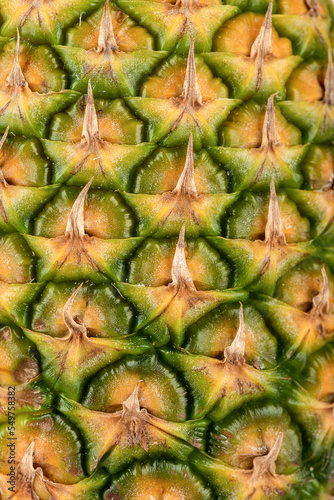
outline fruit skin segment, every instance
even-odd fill
[[[330,0],[19,0],[0,0],[0,315],[0,500],[332,500],[334,491],[334,8]]]

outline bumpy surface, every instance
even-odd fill
[[[332,48],[333,5],[327,0],[115,0],[0,0],[0,331],[0,500],[330,500],[334,494],[334,79]]]

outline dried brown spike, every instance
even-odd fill
[[[28,447],[22,459],[17,467],[17,483],[15,489],[17,495],[19,492],[22,498],[33,500],[39,500],[39,496],[35,492],[33,486],[35,478],[37,475],[42,478],[43,477],[43,473],[41,468],[34,469],[33,462],[35,441],[33,441]]]
[[[24,454],[23,458],[18,466],[18,472],[26,471],[30,473],[33,468],[33,461],[34,451],[35,441],[32,441],[32,442],[28,447]]]
[[[93,181],[93,176],[83,189],[82,189],[73,205],[69,215],[65,233],[65,236],[70,236],[71,239],[77,238],[81,238],[85,235],[84,224],[84,204],[86,195]]]
[[[189,113],[192,117],[199,129],[201,128],[196,118],[196,108],[203,104],[202,97],[197,80],[194,50],[194,38],[191,42],[189,50],[185,77],[182,94],[177,98],[180,114],[171,127],[171,133],[175,130],[181,121],[185,113]]]
[[[109,0],[106,0],[103,11],[103,15],[101,21],[98,43],[97,52],[109,53],[113,51],[117,51],[118,48],[114,33],[113,28],[109,5]]]
[[[257,85],[256,90],[258,91],[262,83],[262,67],[265,61],[270,57],[274,57],[272,49],[272,20],[273,0],[271,0],[269,5],[267,11],[264,22],[258,35],[251,48],[250,58],[255,59],[255,63],[257,72]]]
[[[323,285],[319,293],[313,298],[312,305],[311,314],[316,317],[322,317],[328,314],[330,309],[329,296],[329,288],[328,279],[325,267],[322,267],[321,271],[323,279]]]
[[[82,143],[87,143],[89,146],[97,140],[101,140],[100,139],[97,116],[91,84],[90,79],[88,83],[88,88],[86,106],[85,110],[81,140]]]
[[[138,396],[140,384],[144,381],[140,379],[137,383],[134,390],[126,400],[122,403],[123,413],[123,414],[127,413],[131,413],[131,414],[140,412],[140,405]]]
[[[275,477],[276,473],[276,461],[278,457],[282,444],[283,440],[283,433],[279,432],[278,436],[274,445],[268,454],[263,456],[259,456],[253,459],[253,470],[251,479],[251,483],[255,482],[264,475],[267,474],[272,475],[270,476]]]
[[[305,0],[305,2],[309,10],[308,14],[312,17],[316,17],[320,15],[320,9],[319,5],[318,0]]]
[[[271,95],[268,100],[266,110],[263,126],[262,134],[262,138],[261,149],[265,149],[268,150],[269,148],[273,149],[280,144],[280,137],[277,131],[276,124],[275,113],[274,98],[279,92]]]
[[[20,36],[18,28],[17,30],[17,39],[13,67],[11,71],[6,80],[6,86],[13,88],[13,90],[17,90],[21,88],[24,88],[28,86],[20,66],[18,56],[19,56],[20,40]]]
[[[149,444],[147,434],[145,428],[149,420],[149,415],[146,409],[141,409],[138,396],[139,387],[143,380],[141,380],[137,383],[133,392],[122,404],[122,422],[127,427],[128,433],[128,437],[133,446],[137,445],[139,444],[148,454],[149,450]]]
[[[69,335],[76,334],[84,335],[86,334],[86,330],[85,326],[78,324],[73,318],[71,312],[71,308],[74,301],[83,284],[82,282],[79,286],[70,297],[65,304],[63,310],[63,317],[65,324],[69,331]]]
[[[245,360],[244,356],[245,352],[245,331],[244,324],[243,307],[240,303],[239,320],[239,327],[236,335],[231,345],[226,347],[224,351],[224,362],[231,364],[244,364]]]
[[[185,166],[174,190],[173,189],[173,193],[180,195],[186,196],[197,197],[197,191],[194,178],[194,169],[193,146],[193,136],[191,133],[189,140],[187,150]]]
[[[280,245],[285,245],[286,241],[284,231],[283,224],[281,219],[279,206],[274,183],[274,178],[272,177],[270,185],[270,197],[267,222],[265,230],[265,242],[271,246]]]
[[[196,291],[196,289],[190,273],[186,262],[185,251],[185,228],[186,224],[184,224],[181,229],[176,249],[174,256],[172,267],[172,285],[179,289],[187,288],[190,291]]]
[[[194,38],[191,42],[188,55],[186,73],[183,87],[183,91],[180,97],[186,103],[191,107],[194,107],[194,105],[202,105],[202,96],[199,87],[197,79],[194,48],[195,40],[194,42]]]
[[[324,85],[325,91],[324,98],[323,100],[325,104],[332,105],[334,105],[334,71],[333,64],[332,51],[330,47],[328,49],[328,64]]]

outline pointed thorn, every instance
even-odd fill
[[[65,233],[65,236],[70,236],[71,239],[76,238],[80,238],[85,235],[84,224],[84,208],[85,198],[94,178],[93,176],[85,187],[81,191],[78,196],[73,205],[69,215]]]
[[[126,426],[128,433],[128,438],[133,446],[139,444],[148,454],[149,450],[149,438],[146,430],[146,426],[149,421],[149,414],[145,408],[141,409],[138,395],[139,391],[139,387],[143,380],[140,380],[132,393],[122,404],[121,421]]]
[[[283,432],[279,432],[275,443],[273,447],[267,456],[268,457],[269,457],[275,462],[276,462],[282,445],[284,435]]]
[[[186,73],[183,87],[183,91],[181,95],[181,99],[189,106],[192,107],[197,104],[198,105],[202,105],[202,96],[199,87],[197,79],[195,59],[194,46],[194,38],[191,42],[188,55]]]
[[[313,316],[318,317],[322,317],[329,313],[330,308],[330,304],[329,299],[330,299],[329,292],[329,286],[327,274],[324,265],[321,270],[322,273],[323,283],[322,287],[318,294],[313,298],[312,305],[313,303],[311,312]]]
[[[326,75],[324,84],[325,90],[324,99],[324,103],[330,105],[334,105],[334,71],[333,64],[332,51],[330,47],[328,49],[328,63]]]
[[[191,133],[189,140],[187,150],[185,166],[174,190],[173,189],[173,193],[182,195],[186,196],[197,197],[197,191],[195,183],[194,174],[194,169],[193,146],[193,137]]]
[[[22,458],[17,467],[17,479],[18,477],[17,493],[21,492],[24,496],[24,490],[26,490],[27,486],[32,488],[34,480],[36,476],[43,477],[43,473],[41,468],[35,469],[33,463],[35,442],[35,438],[28,447],[25,452]]]
[[[28,447],[25,452],[22,459],[20,464],[27,464],[31,465],[32,468],[33,466],[34,449],[35,445],[35,438]]]
[[[326,312],[329,312],[329,287],[327,274],[324,265],[321,270],[323,279],[323,283],[322,292],[326,299],[327,307]]]
[[[16,44],[14,61],[12,69],[6,80],[6,86],[12,87],[15,90],[26,87],[28,85],[26,81],[20,66],[19,61],[20,38],[19,30],[17,28],[17,40]]]
[[[265,242],[270,244],[270,246],[282,245],[286,245],[286,242],[283,225],[280,214],[280,211],[275,187],[274,178],[272,177],[270,185],[270,196],[267,222],[265,230]]]
[[[82,325],[78,324],[73,318],[71,313],[71,309],[74,301],[78,293],[84,284],[82,282],[79,286],[70,297],[65,304],[63,310],[63,317],[65,324],[68,329],[70,334],[72,335],[74,333],[85,334],[86,332],[86,328]]]
[[[262,133],[262,140],[261,149],[269,149],[269,148],[273,149],[280,144],[280,137],[277,131],[276,124],[274,99],[278,92],[271,95],[268,100],[264,121]]]
[[[104,7],[100,26],[100,30],[99,34],[97,52],[99,53],[103,52],[104,53],[109,53],[113,51],[117,51],[118,48],[113,29],[112,20],[110,12],[109,4],[109,0],[106,0]]]
[[[190,273],[186,262],[185,251],[185,232],[186,222],[182,227],[180,232],[179,237],[174,256],[172,267],[172,284],[179,290],[186,287],[189,291],[196,291],[196,289]]]
[[[264,22],[258,35],[251,48],[250,57],[255,60],[255,64],[257,72],[257,86],[256,90],[258,91],[261,86],[262,82],[262,67],[268,57],[274,57],[272,49],[272,20],[273,0],[271,0],[267,10]]]
[[[1,139],[0,144],[0,150],[1,150],[4,143],[7,137],[9,130],[9,125],[8,125]]]
[[[88,83],[88,88],[86,105],[84,117],[82,133],[81,138],[81,142],[87,143],[90,147],[96,140],[100,140],[97,116],[93,94],[91,84],[91,79]]]
[[[244,324],[243,307],[240,303],[239,320],[239,327],[236,335],[231,345],[225,348],[224,353],[224,358],[225,362],[232,364],[243,364],[245,361],[244,355],[245,353],[245,331]]]
[[[139,380],[136,385],[134,390],[130,395],[122,404],[123,409],[123,413],[138,413],[140,412],[140,408],[139,397],[138,398],[140,384],[143,383],[143,380]]]
[[[257,456],[253,461],[253,471],[251,480],[251,484],[255,482],[265,474],[268,473],[275,478],[276,472],[276,462],[282,445],[284,434],[283,436],[283,432],[279,432],[276,441],[274,445],[268,454],[263,456]]]

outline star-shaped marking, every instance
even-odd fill
[[[89,80],[87,99],[80,142],[71,142],[44,140],[45,149],[49,157],[55,162],[54,173],[54,182],[68,182],[69,184],[84,185],[94,176],[92,184],[93,186],[111,189],[126,189],[133,169],[138,165],[155,149],[154,145],[147,144],[133,145],[114,144],[102,139],[100,135],[91,84]]]
[[[272,47],[272,18],[273,0],[271,0],[261,29],[256,39],[250,49],[249,55],[220,52],[204,54],[204,59],[224,81],[228,82],[233,90],[233,97],[240,99],[247,99],[251,98],[262,101],[269,98],[270,95],[277,93],[280,100],[284,99],[286,94],[285,87],[287,81],[294,68],[302,61],[301,57],[292,55],[293,54],[280,57],[274,54]]]
[[[69,29],[66,34],[66,45],[83,48],[87,50],[95,48],[98,37],[101,19],[108,4],[111,11],[111,15],[115,38],[117,45],[121,51],[129,52],[140,49],[152,50],[154,47],[154,39],[144,27],[137,25],[132,18],[126,14],[113,3],[109,5],[109,0],[105,0],[105,5],[96,10],[88,17],[78,23]]]
[[[101,285],[94,287],[88,282],[80,290],[72,307],[73,315],[78,323],[85,324],[89,336],[95,336],[116,337],[133,332],[131,327],[133,314],[129,305],[123,300],[119,296],[112,285]],[[65,303],[77,287],[75,283],[60,283],[56,284],[50,281],[46,286],[42,295],[34,304],[30,323],[33,330],[48,334],[52,336],[60,337],[66,335],[68,330],[64,322],[62,313]]]
[[[17,30],[17,40],[13,67],[7,79],[4,87],[0,89],[0,129],[3,130],[10,124],[11,132],[28,137],[45,137],[47,130],[49,121],[54,114],[60,111],[77,99],[80,95],[76,92],[66,90],[58,92],[49,92],[44,94],[40,94],[31,90],[21,70],[18,57],[19,51],[20,36]]]
[[[275,94],[269,97],[263,124],[261,147],[248,149],[240,148],[214,147],[208,149],[215,160],[223,164],[232,174],[233,190],[238,191],[250,188],[254,190],[261,190],[269,187],[271,179],[274,176],[276,186],[289,187],[300,187],[303,180],[302,176],[298,168],[308,149],[308,145],[303,145],[289,146],[282,143],[276,126],[274,100]]]
[[[120,51],[114,34],[109,5],[106,1],[103,13],[97,47],[93,49],[87,50],[78,47],[64,46],[59,45],[55,47],[64,62],[66,68],[72,76],[71,89],[86,93],[89,80],[91,80],[93,92],[96,97],[111,98],[137,95],[138,87],[144,76],[149,75],[159,62],[167,56],[167,52],[148,50],[136,50],[132,52]]]
[[[149,454],[167,454],[185,460],[195,448],[203,448],[205,434],[208,424],[207,420],[199,421],[171,422],[157,417],[148,412],[147,408],[141,408],[139,396],[140,385],[145,382],[142,380],[137,383],[133,392],[123,401],[121,410],[111,413],[91,410],[78,403],[62,397],[60,401],[60,411],[69,417],[81,430],[88,446],[88,470],[93,473],[100,461],[112,473],[116,472],[136,459],[143,459]]]
[[[205,356],[191,354],[186,351],[179,352],[164,348],[161,351],[164,358],[182,372],[192,391],[194,400],[192,418],[202,417],[210,413],[210,417],[216,421],[221,419],[233,409],[237,408],[243,403],[257,396],[261,393],[275,393],[276,390],[273,385],[274,377],[269,370],[260,370],[246,363],[245,358],[245,332],[242,306],[241,305],[239,329],[231,345],[224,348],[224,359],[217,359]]]
[[[186,72],[182,94],[178,97],[172,97],[164,99],[137,97],[125,99],[129,105],[139,117],[149,122],[148,133],[148,141],[153,142],[158,142],[167,147],[185,144],[192,132],[195,149],[199,149],[203,146],[216,145],[218,140],[217,129],[230,113],[241,101],[234,99],[221,98],[208,100],[203,102],[197,79],[194,52],[194,40],[192,40],[189,51]],[[163,4],[154,2],[156,6]]]
[[[140,194],[122,193],[125,199],[137,215],[138,221],[138,234],[142,236],[155,235],[155,237],[178,235],[185,220],[187,221],[186,231],[188,235],[195,237],[202,235],[211,235],[220,234],[221,230],[220,220],[229,206],[238,198],[238,194],[216,193],[197,193],[194,176],[193,139],[191,134],[189,140],[185,164],[184,168],[174,189],[161,194]]]
[[[138,21],[139,24],[144,26],[157,37],[158,49],[170,52],[176,51],[182,53],[187,53],[192,39],[196,39],[196,52],[210,51],[212,47],[212,39],[214,34],[217,30],[225,21],[238,13],[238,8],[226,5],[222,5],[214,0],[178,0],[175,2],[137,1],[135,6],[130,0],[119,0],[118,5],[126,12]]]
[[[39,259],[37,266],[38,281],[52,280],[63,281],[82,279],[90,279],[94,282],[98,283],[121,279],[124,271],[124,260],[141,242],[143,238],[111,239],[104,239],[89,235],[85,232],[84,221],[84,208],[85,198],[93,179],[91,179],[87,185],[83,188],[73,205],[68,218],[65,234],[53,238],[25,235],[26,240]]]
[[[305,484],[305,477],[292,467],[283,473],[276,472],[276,463],[279,457],[284,437],[283,433],[279,431],[274,444],[265,455],[258,455],[253,458],[252,468],[247,469],[232,467],[225,464],[223,460],[196,452],[193,456],[192,461],[199,470],[215,485],[217,490],[224,496],[234,496],[239,499],[256,500],[262,500],[265,498],[280,498],[300,487]]]
[[[172,266],[172,281],[166,286],[151,287],[118,282],[116,285],[122,295],[135,305],[139,312],[136,330],[144,329],[160,346],[168,341],[170,335],[173,342],[179,345],[183,342],[186,328],[221,303],[241,300],[247,297],[247,292],[236,289],[230,289],[223,291],[212,290],[208,291],[201,291],[197,290],[187,266],[185,254],[185,223],[180,232],[179,239],[177,244]]]
[[[286,271],[310,255],[308,245],[303,243],[293,244],[286,243],[283,225],[280,214],[279,206],[273,177],[270,184],[270,196],[267,222],[265,230],[265,237],[264,241],[260,240],[251,241],[244,239],[228,239],[220,237],[209,237],[208,241],[225,254],[232,260],[238,270],[235,277],[235,286],[242,287],[248,286],[251,290],[272,295],[276,287],[277,279],[283,275]]]
[[[15,3],[10,0],[3,0],[0,9],[4,21],[1,28],[1,35],[11,37],[15,36],[17,28],[19,28],[23,36],[38,44],[46,43],[51,45],[62,41],[64,28],[73,24],[83,13],[88,12],[102,3],[102,0],[15,0]]]
[[[44,377],[51,382],[52,386],[66,395],[74,399],[79,399],[86,380],[101,368],[127,354],[141,354],[150,348],[151,344],[141,337],[126,336],[110,338],[100,337],[89,337],[85,326],[76,322],[71,315],[71,306],[81,286],[73,293],[66,303],[63,310],[63,318],[68,330],[67,336],[56,337],[26,329],[24,330],[27,337],[35,343],[42,357],[43,371]]]

